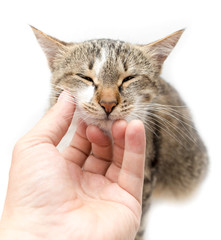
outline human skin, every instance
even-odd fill
[[[16,143],[13,153],[6,199],[0,225],[0,239],[27,240],[43,239],[64,240],[74,239],[107,240],[133,240],[138,230],[141,216],[142,192],[144,173],[145,149],[145,132],[142,122],[135,120],[128,123],[122,120],[117,121],[113,124],[112,133],[112,140],[95,126],[88,126],[81,121],[78,125],[77,130],[69,146],[61,154],[56,148],[71,123],[75,108],[72,98],[69,93],[63,92],[58,101],[38,123],[35,127]]]

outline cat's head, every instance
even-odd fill
[[[94,40],[77,43],[66,43],[50,36],[49,36],[33,27],[32,28],[39,42],[47,57],[52,74],[52,98],[51,103],[54,104],[61,91],[65,88],[72,93],[75,98],[79,117],[89,124],[95,124],[106,130],[111,127],[113,121],[119,119],[125,119],[129,121],[133,119],[140,119],[145,122],[147,106],[158,96],[160,89],[160,79],[159,77],[163,63],[181,36],[183,30],[178,31],[167,37],[155,42],[145,45],[136,45],[114,40],[104,39]]]

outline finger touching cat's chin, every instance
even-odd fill
[[[99,128],[109,136],[113,135],[111,134],[112,130],[112,126],[114,121],[110,120],[106,120],[92,119],[87,119],[86,121],[87,125],[95,125],[99,127]]]

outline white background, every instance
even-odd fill
[[[148,218],[147,239],[156,240],[168,239],[173,240],[206,240],[210,239],[215,240],[221,239],[221,193],[221,163],[220,154],[221,148],[220,144],[221,128],[220,103],[221,79],[220,75],[221,61],[221,22],[219,1],[212,0],[208,1],[190,0],[180,1],[176,0],[130,1],[111,0],[107,1],[94,0],[90,1],[81,0],[77,1],[30,1],[9,1],[0,2],[0,115],[0,213],[2,209],[6,191],[12,150],[16,140],[32,127],[37,120],[41,117],[47,105],[49,86],[50,73],[48,69],[46,60],[28,24],[32,25],[49,34],[65,41],[79,41],[94,38],[110,38],[119,39],[136,43],[146,43],[156,40],[186,26],[186,30],[179,43],[165,63],[162,76],[174,85],[180,92],[192,111],[197,127],[208,148],[210,157],[210,169],[207,179],[194,197],[187,201],[180,203],[163,201],[153,204]]]

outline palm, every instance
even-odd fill
[[[17,202],[14,207],[29,209],[27,213],[34,212],[41,213],[48,224],[48,219],[53,218],[53,225],[56,221],[56,231],[49,233],[49,239],[68,239],[78,232],[80,240],[85,234],[85,228],[88,235],[97,236],[93,239],[117,239],[117,236],[112,236],[122,231],[126,233],[131,230],[131,226],[138,226],[140,218],[141,204],[142,174],[137,176],[136,167],[139,167],[139,160],[136,165],[136,158],[140,157],[139,153],[129,152],[125,152],[125,132],[127,125],[125,122],[119,122],[113,129],[113,147],[109,138],[95,127],[91,126],[86,129],[85,124],[80,125],[69,147],[65,149],[63,153],[59,153],[53,144],[45,143],[36,145],[33,152],[33,143],[30,143],[30,150],[21,151],[23,161],[19,162],[14,165],[14,169],[27,169],[21,172],[20,181],[13,184],[17,194]],[[130,156],[132,162],[128,161],[124,164],[122,156],[126,155]],[[65,237],[58,234],[62,234],[65,228],[72,229],[67,232]],[[103,227],[98,231],[94,232],[98,223]],[[111,225],[119,228],[114,231]],[[110,238],[103,237],[105,232]],[[134,172],[130,172],[131,166],[131,165]],[[46,224],[43,220],[42,225]]]
[[[66,199],[67,209],[64,209],[63,216],[70,220],[65,223],[70,226],[70,222],[74,222],[75,224],[71,226],[70,237],[78,231],[80,240],[87,232],[88,236],[84,239],[118,239],[119,232],[124,232],[125,236],[126,236],[133,226],[139,226],[140,204],[133,197],[121,188],[117,183],[113,183],[105,177],[98,174],[88,172],[84,172],[77,166],[75,172],[80,178],[76,177],[78,188],[76,188],[77,196],[72,199],[72,203],[70,205],[70,199]],[[64,224],[64,219],[62,216],[60,224]],[[97,226],[103,226],[99,229]],[[67,240],[70,236],[66,236]]]

